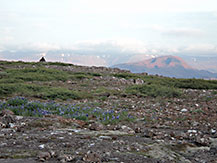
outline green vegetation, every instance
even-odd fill
[[[142,85],[138,85],[132,86],[127,88],[126,91],[127,93],[139,96],[143,96],[147,97],[145,96],[156,97],[167,97],[169,98],[173,97],[177,97],[181,95],[181,91],[178,90],[178,89],[171,87],[162,86],[153,84],[149,85],[144,84]]]
[[[69,73],[68,72],[54,69],[50,69],[42,67],[37,67],[39,68],[32,68],[14,69],[9,69],[5,70],[7,74],[7,75],[4,79],[16,80],[20,80],[24,82],[25,81],[47,81],[58,80],[65,81],[69,78],[71,77]],[[0,81],[1,83],[1,79]]]
[[[80,80],[85,78],[89,79],[95,76],[101,76],[101,74],[96,73],[74,72],[59,70],[58,69],[46,68],[42,66],[37,66],[39,67],[31,68],[27,67],[23,68],[10,68],[0,72],[0,97],[15,96],[20,95],[28,97],[32,97],[44,99],[60,99],[64,100],[69,99],[74,99],[91,98],[91,94],[84,91],[80,91],[70,90],[66,87],[55,87],[60,82],[65,82],[68,80]],[[18,64],[17,62],[13,63],[14,64]],[[7,62],[10,63],[12,62]]]
[[[72,73],[74,72],[60,70],[56,69],[40,67],[36,67],[38,68],[34,68],[12,69],[7,69],[3,72],[0,73],[0,83],[4,83],[8,80],[11,81],[15,81],[20,80],[19,82],[32,81],[64,81],[72,79],[78,79],[91,78],[95,76],[101,76],[101,74],[97,73],[92,73],[78,72]],[[3,81],[1,80],[4,79]]]
[[[104,124],[114,124],[123,121],[133,121],[136,119],[131,115],[129,114],[127,110],[118,111],[112,110],[105,110],[99,107],[92,104],[86,104],[88,103],[83,104],[75,105],[77,104],[70,105],[52,102],[44,102],[44,103],[37,101],[29,101],[25,98],[21,97],[14,97],[16,98],[12,98],[5,102],[0,101],[0,111],[4,109],[8,109],[14,112],[16,115],[29,116],[41,117],[47,115],[57,115],[62,116],[66,118],[73,118],[84,121],[93,120],[100,122]]]
[[[217,91],[214,91],[213,90],[212,95],[217,95]]]
[[[25,65],[23,64],[28,65],[34,65],[38,63],[35,62],[27,62],[19,61],[15,62],[7,61],[0,61],[0,65]]]
[[[150,75],[127,73],[107,73],[109,72],[102,73],[90,72],[80,66],[75,67],[74,65],[57,62],[47,62],[43,63],[29,62],[14,62],[0,61],[0,98],[19,96],[23,96],[33,98],[38,98],[46,100],[51,99],[59,99],[63,100],[72,99],[99,99],[103,101],[107,100],[109,96],[120,96],[135,95],[144,97],[148,96],[153,97],[167,97],[169,98],[182,96],[182,89],[217,89],[217,81],[213,81],[198,79],[179,79],[162,77]],[[123,78],[132,82],[130,79],[142,79],[145,83],[141,85],[128,85],[130,84],[122,85],[121,83],[117,86],[118,82],[114,83],[116,88],[109,84],[108,81],[98,80],[100,76],[105,77],[109,75],[118,78]],[[64,70],[64,66],[73,66],[72,70],[75,68],[77,71],[68,71]],[[216,91],[213,91],[212,95],[216,95]]]
[[[90,73],[80,72],[76,72],[72,74],[74,75],[73,77],[74,79],[78,79],[81,80],[79,79],[91,78],[95,76],[101,76],[101,74],[97,73]]]
[[[156,76],[150,75],[146,75],[127,73],[120,73],[118,74],[114,74],[115,77],[129,79],[135,79],[139,78],[143,80],[145,84],[141,85],[131,86],[127,88],[126,89],[126,93],[135,95],[140,96],[162,97],[178,97],[182,94],[180,89],[217,89],[217,81],[212,80],[194,79],[179,79],[163,77]]]
[[[72,91],[65,88],[55,87],[41,86],[33,84],[28,84],[20,83],[18,84],[14,83],[10,83],[8,84],[0,84],[0,96],[12,96],[16,95],[21,96],[21,95],[27,97],[32,97],[44,99],[52,99],[52,100],[56,99],[60,99],[64,100],[69,99],[75,99],[88,98],[91,96],[83,92]]]
[[[178,88],[189,89],[217,89],[217,82],[216,80],[212,80],[194,79],[178,79],[174,78],[162,77],[150,75],[143,75],[128,73],[119,73],[113,75],[116,77],[128,79],[132,78],[134,79],[138,78],[143,79],[146,84],[152,84],[162,86]]]
[[[113,74],[113,76],[119,78],[132,79],[140,78],[142,77],[137,74],[129,73],[116,73],[118,74]]]
[[[98,87],[96,90],[92,91],[93,94],[98,95],[108,96],[112,95],[116,95],[120,94],[120,91],[106,88],[107,87]]]

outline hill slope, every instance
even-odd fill
[[[101,67],[90,67],[78,66],[70,64],[47,62],[40,63],[20,62],[10,62],[0,61],[0,155],[0,163],[23,162],[23,163],[36,162],[98,162],[146,162],[150,163],[161,162],[195,162],[195,155],[198,162],[216,162],[217,136],[217,123],[216,119],[217,115],[216,109],[217,103],[217,81],[197,79],[178,79],[155,76],[151,76],[143,74],[134,74],[124,70]]]
[[[208,71],[202,70],[198,70],[193,68],[187,64],[184,60],[179,57],[175,56],[163,56],[155,58],[154,58],[138,62],[134,63],[125,63],[112,66],[113,68],[117,68],[129,70],[134,73],[139,73],[146,72],[149,74],[156,74],[169,77],[184,78],[217,78],[217,74],[216,73],[212,73]]]

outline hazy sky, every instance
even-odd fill
[[[217,55],[217,0],[0,0],[0,60],[1,58],[1,51],[9,50],[14,51],[26,49],[39,50],[46,52],[50,50],[67,49],[91,51],[105,51],[117,48],[122,52],[132,52],[142,54],[173,54],[180,53],[200,55]]]

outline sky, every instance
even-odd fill
[[[217,57],[217,0],[0,0],[0,59],[13,60],[38,60],[42,55],[53,61],[63,61],[86,65],[101,65],[106,66],[125,61],[127,62],[141,60],[141,58],[152,57],[159,55],[166,55],[213,56]],[[113,60],[116,55],[117,60]]]

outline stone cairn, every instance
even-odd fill
[[[41,62],[46,62],[45,58],[43,57],[38,61]]]

